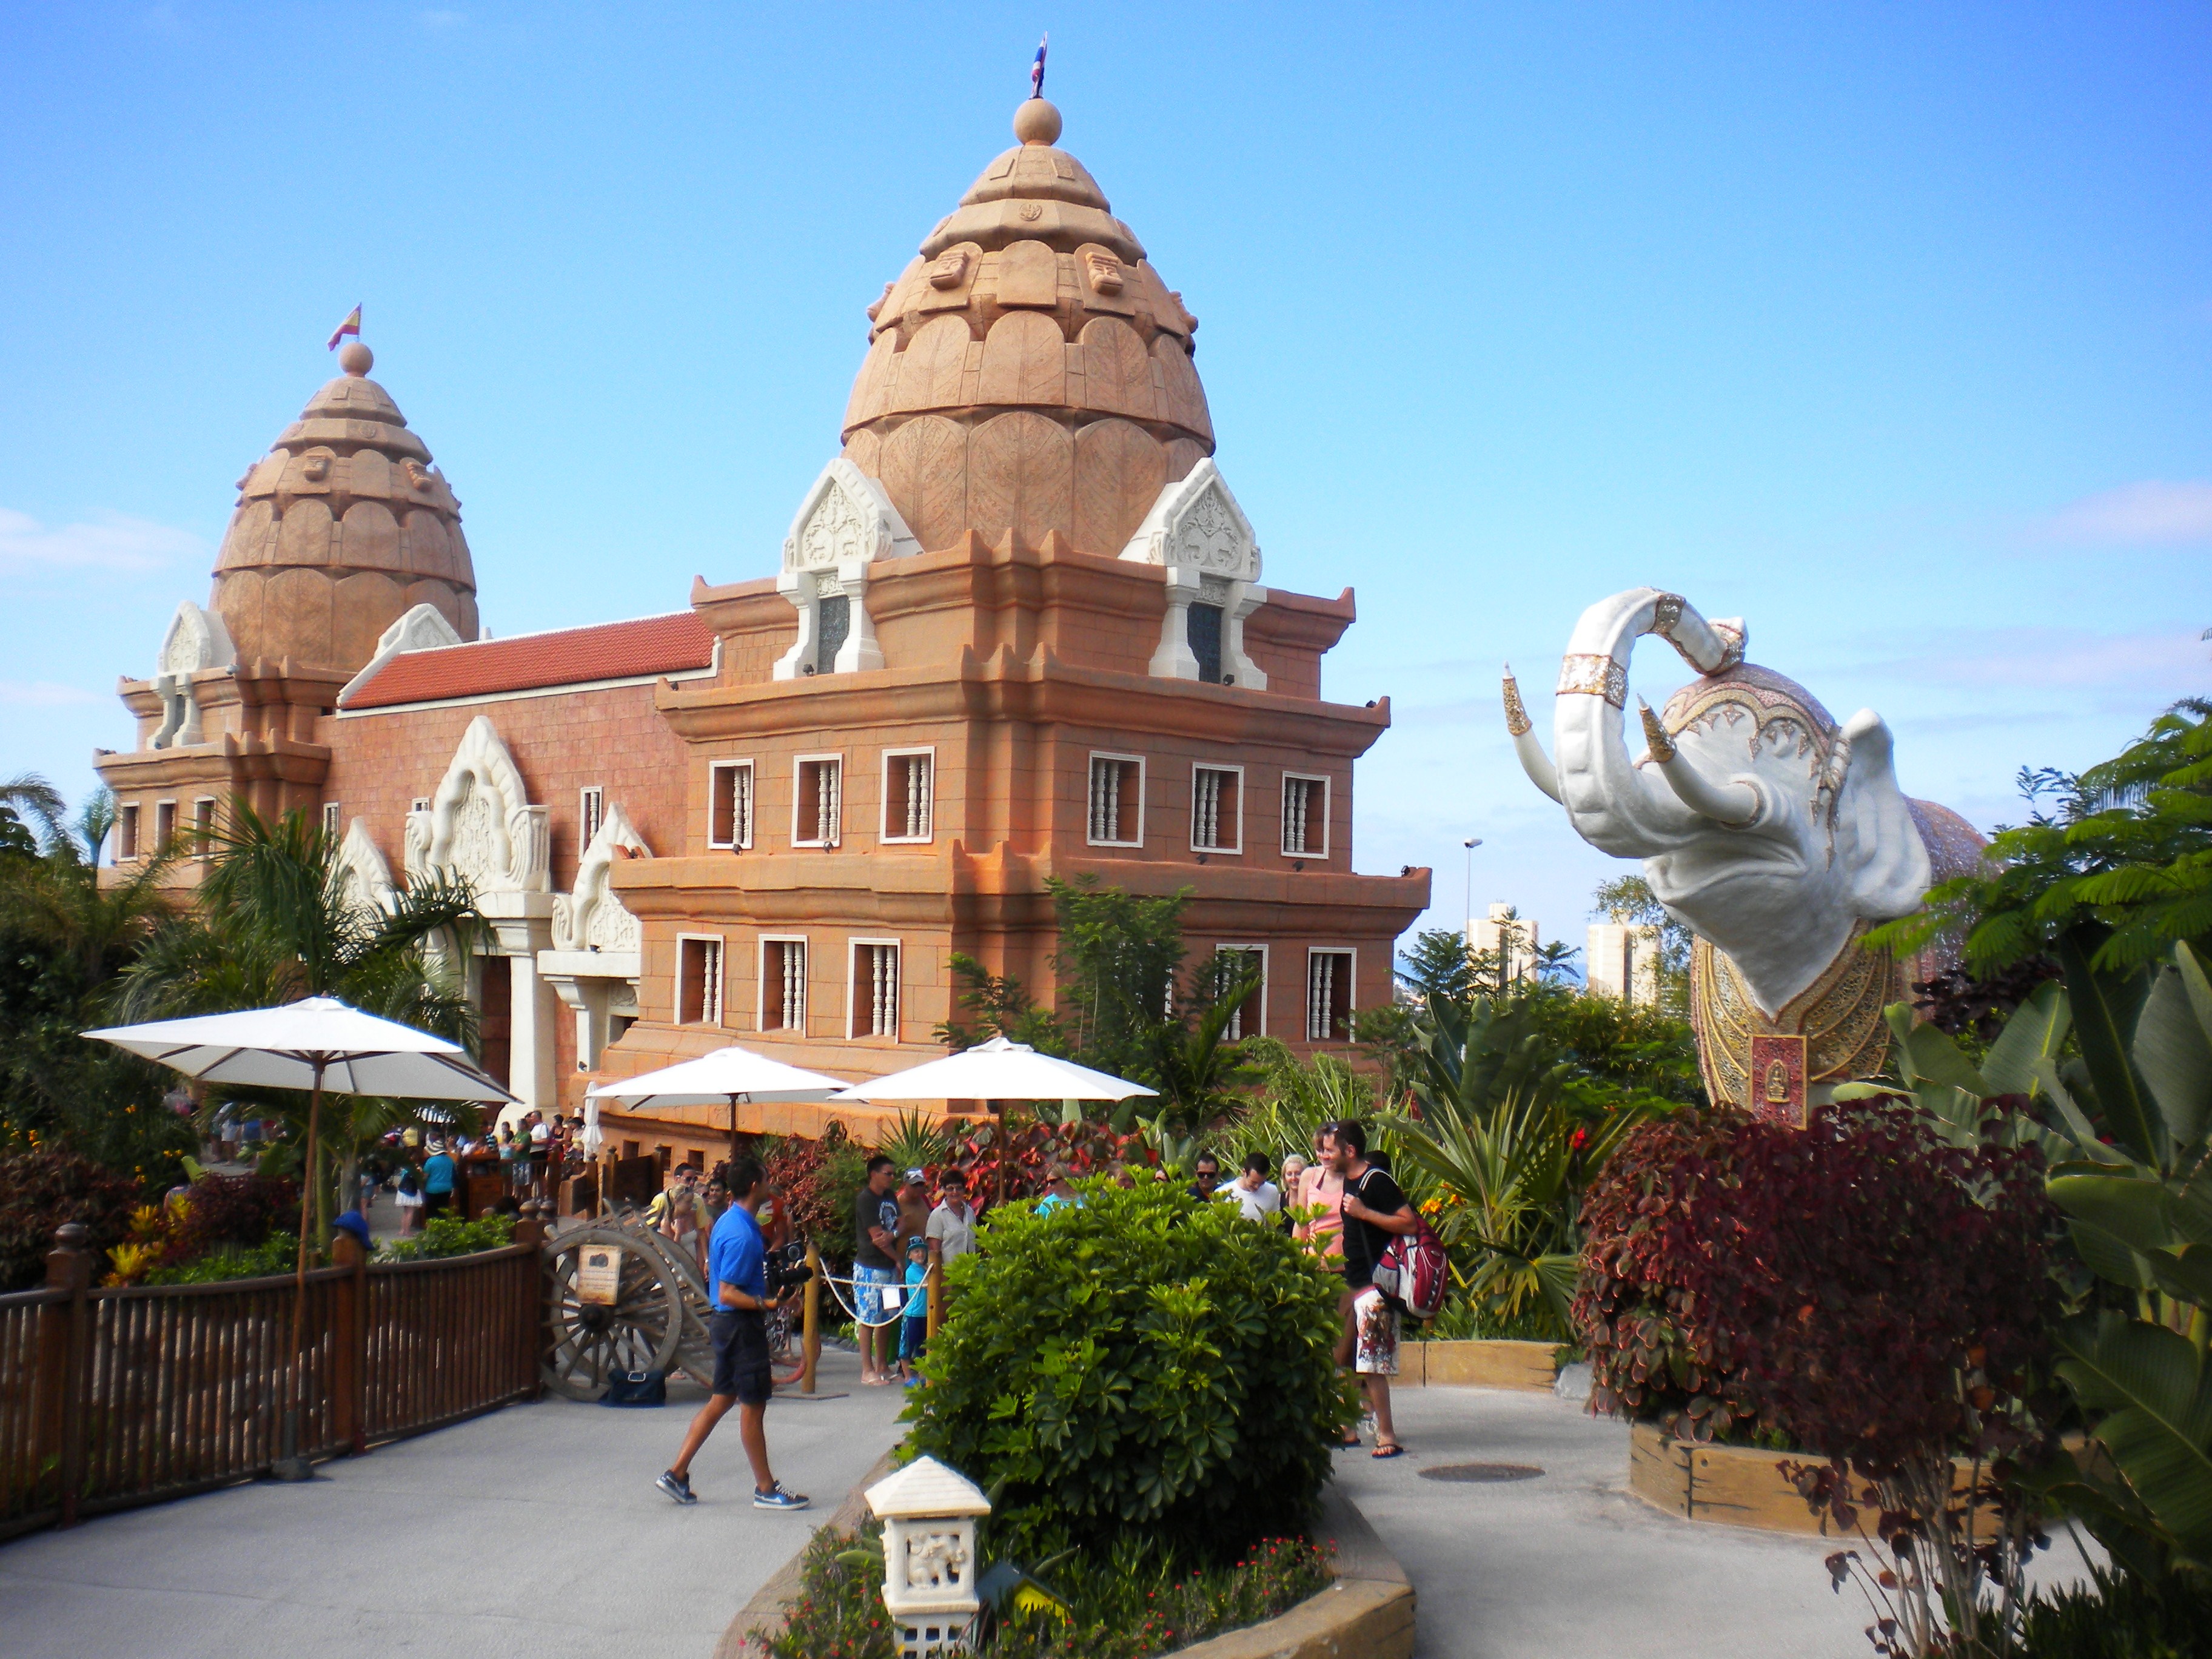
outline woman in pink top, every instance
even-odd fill
[[[1322,1212],[1317,1218],[1298,1223],[1296,1236],[1314,1244],[1316,1252],[1334,1268],[1340,1268],[1342,1252],[1342,1179],[1329,1168],[1332,1137],[1323,1129],[1314,1136],[1315,1162],[1301,1173],[1295,1202],[1302,1212],[1319,1206]]]

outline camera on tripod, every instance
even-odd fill
[[[769,1298],[779,1297],[785,1291],[802,1285],[812,1277],[814,1270],[805,1261],[805,1245],[795,1242],[768,1252],[763,1263]]]

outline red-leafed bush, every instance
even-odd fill
[[[2033,1146],[1958,1148],[1939,1137],[1908,1104],[1865,1102],[1822,1108],[1802,1131],[1755,1121],[1691,1116],[1648,1126],[1631,1137],[1593,1188],[1585,1212],[1584,1280],[1574,1312],[1591,1356],[1599,1403],[1704,1439],[1747,1420],[1875,1476],[1930,1445],[1973,1449],[1976,1395],[2010,1392],[2042,1365],[2058,1300],[2047,1256],[2059,1219],[2044,1195],[2042,1157]]]
[[[100,1254],[126,1237],[132,1209],[141,1202],[140,1183],[91,1159],[66,1152],[49,1149],[0,1155],[0,1292],[32,1288],[45,1280],[45,1255],[53,1248],[55,1231],[68,1222],[86,1225],[88,1248]]]
[[[967,1172],[970,1198],[981,1207],[998,1201],[1001,1164],[1005,1171],[1005,1199],[1009,1201],[1032,1197],[1043,1190],[1052,1164],[1063,1164],[1075,1179],[1105,1172],[1117,1163],[1133,1172],[1149,1172],[1158,1162],[1158,1154],[1140,1133],[1118,1133],[1105,1125],[1089,1121],[1069,1125],[1018,1120],[1009,1124],[1002,1142],[995,1120],[962,1125],[946,1124],[951,1138],[946,1160],[928,1170],[933,1187],[944,1170],[959,1168]]]
[[[1892,1565],[1868,1580],[1891,1606],[1880,1651],[1930,1653],[1943,1638],[1935,1609],[1946,1607],[1952,1632],[1973,1640],[1985,1578],[2002,1607],[2017,1605],[2024,1558],[2038,1543],[2036,1506],[2013,1478],[2046,1454],[2060,1399],[2048,1383],[2049,1333],[2060,1308],[2048,1256],[2060,1219],[2045,1195],[2042,1157],[2033,1146],[1954,1146],[1909,1104],[1893,1100],[1823,1107],[1803,1130],[1745,1119],[1688,1116],[1648,1125],[1628,1139],[1591,1190],[1577,1324],[1594,1364],[1593,1407],[1662,1422],[1680,1436],[1705,1439],[1743,1425],[1776,1432],[1830,1465],[1784,1465],[1811,1504],[1887,1553]],[[1953,1457],[1971,1460],[1972,1478],[1959,1490]]]
[[[206,1173],[192,1182],[182,1196],[182,1205],[170,1206],[166,1249],[160,1265],[179,1265],[199,1258],[224,1244],[249,1249],[264,1243],[273,1228],[281,1228],[295,1235],[300,1224],[298,1185],[289,1178],[256,1175],[229,1176]]]

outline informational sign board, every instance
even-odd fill
[[[617,1303],[624,1249],[618,1244],[595,1244],[585,1247],[580,1254],[576,1276],[576,1291],[579,1301],[588,1305],[613,1306]]]

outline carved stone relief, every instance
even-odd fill
[[[155,750],[204,741],[200,711],[190,683],[191,674],[210,668],[230,665],[236,658],[221,616],[186,601],[180,603],[166,631],[152,678],[154,688],[164,702],[162,722],[148,743]]]
[[[615,862],[626,858],[650,858],[652,854],[618,802],[609,805],[599,830],[580,860],[573,894],[556,897],[552,922],[553,947],[560,951],[636,952],[641,947],[641,931],[638,919],[626,909],[609,885],[609,873]]]
[[[1165,485],[1121,554],[1121,560],[1163,566],[1169,592],[1161,640],[1148,672],[1161,678],[1199,678],[1202,670],[1188,641],[1188,606],[1195,601],[1223,607],[1222,658],[1224,681],[1240,687],[1265,690],[1267,677],[1243,649],[1243,622],[1267,597],[1259,582],[1262,558],[1252,527],[1212,459],[1200,459],[1184,477]]]
[[[479,715],[471,722],[427,811],[409,815],[406,866],[410,878],[441,872],[467,878],[479,895],[550,891],[548,808],[529,805],[523,780],[489,716]]]
[[[772,670],[775,679],[797,678],[815,665],[821,641],[821,600],[841,594],[850,601],[848,635],[836,646],[833,672],[841,672],[882,667],[884,661],[865,605],[869,565],[878,559],[917,556],[922,550],[881,484],[841,455],[828,465],[804,497],[785,542],[779,589],[799,613],[799,637]]]
[[[392,908],[398,894],[388,863],[358,817],[352,820],[334,859],[334,872],[349,908],[356,910]]]

